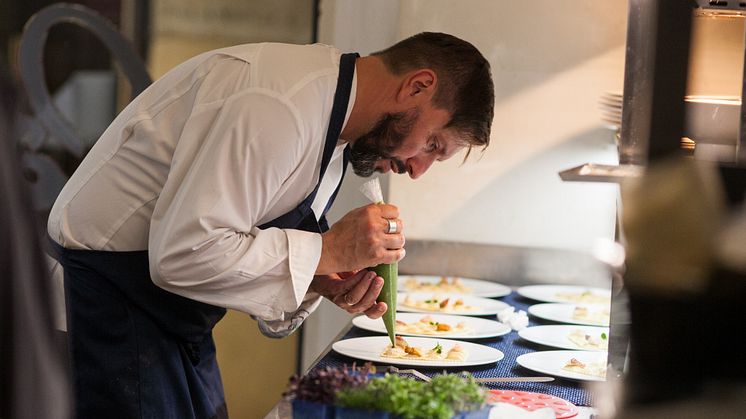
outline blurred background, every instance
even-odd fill
[[[177,64],[204,51],[230,45],[253,42],[324,43],[366,55],[421,31],[448,32],[473,43],[491,62],[496,89],[496,102],[491,144],[484,153],[476,152],[464,163],[461,155],[434,167],[419,181],[397,176],[382,176],[386,201],[400,206],[408,240],[448,240],[519,247],[590,251],[599,240],[618,240],[619,188],[615,183],[563,182],[557,173],[588,162],[612,165],[619,163],[617,144],[619,126],[604,118],[598,99],[609,92],[621,94],[624,80],[628,1],[622,0],[556,2],[551,0],[521,2],[485,0],[212,0],[90,0],[74,2],[91,8],[114,25],[141,58],[153,81]],[[108,50],[94,34],[74,23],[63,22],[52,27],[43,43],[43,83],[52,101],[82,146],[83,153],[72,151],[61,132],[45,128],[30,101],[22,98],[16,146],[22,151],[23,174],[34,199],[34,211],[42,226],[57,194],[86,151],[131,98],[131,85]],[[249,316],[231,311],[215,332],[230,414],[234,417],[260,417],[277,402],[290,374],[306,370],[349,320],[349,315],[326,303],[304,325],[301,332],[282,340],[264,339]],[[743,19],[715,25],[702,20],[693,26],[692,56],[699,57],[690,69],[689,94],[740,96],[742,76]],[[40,0],[5,0],[0,3],[0,48],[19,87],[22,83],[19,61],[24,25],[36,12],[56,2]],[[332,223],[350,209],[368,203],[359,191],[361,180],[350,173],[329,219]],[[555,279],[572,281],[578,272],[561,265],[550,267]],[[64,329],[64,313],[58,293],[56,328]],[[51,281],[62,281],[58,272]],[[538,281],[545,272],[536,272]]]

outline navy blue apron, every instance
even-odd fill
[[[157,287],[150,278],[147,251],[116,252],[66,249],[50,239],[57,258],[64,268],[65,293],[67,305],[67,322],[73,372],[77,418],[152,418],[157,419],[226,418],[227,412],[212,334],[213,327],[226,313],[225,309],[182,297]],[[324,215],[336,197],[340,184],[335,190],[318,221],[311,207],[338,141],[347,110],[357,54],[342,54],[338,81],[320,168],[319,180],[312,193],[293,210],[259,227],[292,228],[321,233],[329,229]],[[348,160],[348,150],[345,150],[343,176]]]

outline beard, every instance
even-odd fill
[[[353,142],[350,149],[350,162],[355,173],[362,177],[370,177],[376,170],[376,163],[380,160],[391,160],[396,172],[401,173],[406,172],[406,164],[392,155],[411,132],[419,116],[419,110],[415,108],[405,112],[384,114],[371,130]]]

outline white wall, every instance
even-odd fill
[[[587,162],[616,163],[616,155],[612,132],[602,128],[597,107],[598,97],[606,90],[621,91],[623,82],[624,45],[626,29],[626,1],[536,0],[530,2],[426,0],[400,2],[400,38],[422,31],[443,31],[464,38],[477,46],[491,62],[496,89],[495,115],[490,145],[480,159],[470,158],[463,166],[459,157],[435,166],[416,183],[395,175],[390,184],[391,201],[400,206],[407,224],[407,237],[587,250],[597,238],[613,238],[617,190],[616,185],[562,182],[556,172]]]
[[[615,163],[617,158],[612,132],[602,127],[596,102],[603,91],[622,91],[627,9],[625,0],[536,0],[525,2],[502,0],[397,0],[371,2],[324,0],[322,6],[321,41],[338,45],[343,49],[369,52],[421,31],[447,32],[473,42],[491,62],[496,89],[496,101],[491,144],[481,157],[472,157],[462,166],[462,156],[434,165],[426,175],[414,182],[404,176],[391,176],[388,180],[388,201],[400,206],[408,239],[438,239],[537,247],[588,250],[598,238],[614,238],[617,185],[561,182],[557,172],[586,162]],[[341,310],[326,305],[308,320],[305,331],[305,366],[328,344],[348,318]],[[356,191],[357,181],[351,180],[345,184],[346,191],[337,202],[334,215],[365,202]]]

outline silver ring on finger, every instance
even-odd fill
[[[388,225],[387,234],[392,234],[397,233],[398,229],[398,224],[395,219],[387,219]]]

